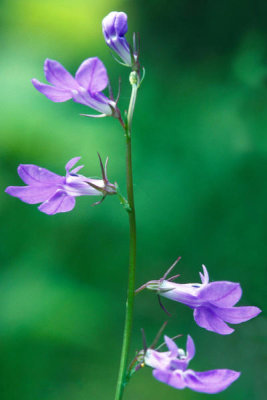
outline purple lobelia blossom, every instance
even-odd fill
[[[200,272],[201,283],[194,283],[182,284],[171,282],[173,278],[165,279],[167,274],[161,279],[157,281],[150,281],[142,287],[157,291],[159,295],[184,304],[188,306],[194,310],[194,318],[196,323],[207,330],[215,332],[223,335],[230,334],[234,331],[227,323],[238,324],[249,320],[257,316],[261,311],[258,307],[250,306],[234,307],[240,299],[242,295],[242,290],[239,283],[224,281],[209,282],[209,276],[206,268],[203,264],[203,274]],[[175,263],[167,273],[172,269]]]
[[[195,391],[212,394],[220,392],[224,390],[236,380],[240,375],[240,373],[233,370],[225,369],[220,369],[198,372],[188,368],[189,363],[195,355],[195,345],[189,334],[187,337],[186,352],[182,349],[178,348],[174,341],[167,336],[164,336],[165,341],[168,351],[164,352],[160,352],[150,348],[146,350],[144,357],[144,364],[153,368],[153,375],[156,379],[177,389],[189,388]]]
[[[108,14],[102,21],[102,28],[105,40],[107,45],[115,52],[119,55],[123,62],[127,66],[132,66],[133,62],[132,61],[132,56],[129,44],[128,43],[124,36],[127,32],[128,28],[127,21],[127,15],[123,12],[119,12],[113,11]]]
[[[37,208],[42,212],[51,215],[58,213],[71,211],[75,205],[75,197],[80,196],[103,196],[103,200],[109,194],[116,194],[115,186],[108,181],[106,172],[107,162],[106,160],[105,169],[100,158],[100,162],[102,173],[102,179],[95,179],[89,178],[76,173],[84,166],[78,166],[73,169],[74,165],[79,161],[81,157],[74,157],[65,165],[66,173],[66,177],[60,176],[44,168],[29,164],[21,164],[18,168],[18,173],[20,177],[28,186],[8,186],[5,191],[12,196],[17,197],[21,200],[29,204],[43,203]]]
[[[106,97],[102,92],[108,85],[109,81],[106,69],[103,63],[96,57],[86,59],[76,71],[75,78],[58,62],[50,59],[46,59],[44,65],[44,72],[47,80],[51,85],[41,83],[36,79],[32,79],[32,82],[35,88],[53,102],[63,102],[72,99],[76,102],[90,107],[95,110],[100,112],[102,116],[113,116],[117,118],[120,118],[120,113],[117,107],[117,103],[112,99]]]

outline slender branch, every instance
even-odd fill
[[[129,357],[129,353],[133,320],[133,315],[135,291],[135,280],[136,258],[136,225],[134,201],[133,182],[132,165],[131,142],[131,137],[132,121],[135,105],[138,87],[138,83],[130,80],[132,87],[132,91],[127,116],[127,121],[125,126],[126,146],[126,165],[127,187],[127,194],[129,206],[130,208],[128,212],[129,218],[130,237],[129,252],[129,269],[128,286],[125,321],[123,340],[118,378],[116,391],[115,400],[122,400],[124,389],[126,382],[127,362]]]

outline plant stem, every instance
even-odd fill
[[[130,209],[128,210],[130,234],[129,253],[129,265],[128,288],[126,305],[126,309],[124,330],[120,364],[116,391],[115,400],[121,400],[124,392],[127,364],[129,353],[132,329],[133,321],[133,315],[135,291],[135,280],[136,258],[136,225],[134,201],[133,182],[132,165],[131,142],[131,137],[132,121],[135,105],[138,87],[137,82],[132,83],[132,91],[127,116],[127,122],[125,126],[126,146],[126,166],[127,188],[127,198]]]

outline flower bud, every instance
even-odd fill
[[[130,47],[127,41],[124,36],[127,32],[128,28],[127,21],[127,15],[123,12],[119,12],[113,11],[108,14],[102,21],[102,27],[104,36],[106,43],[111,49],[117,53],[123,62],[127,66],[132,66],[132,57]]]

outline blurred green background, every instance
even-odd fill
[[[121,109],[125,108],[129,97],[128,70],[114,62],[102,37],[101,19],[112,10],[125,11],[129,17],[129,32],[140,31],[142,51],[140,59],[148,72],[139,94],[133,128],[134,173],[138,230],[138,256],[137,285],[160,277],[179,255],[183,257],[176,270],[181,275],[180,282],[195,282],[202,263],[207,265],[212,280],[240,281],[244,292],[240,304],[264,307],[267,227],[266,209],[267,137],[267,1],[228,0],[153,0],[74,0],[1,0],[0,5],[0,88],[1,129],[0,148],[1,205],[0,334],[0,391],[2,400],[84,400],[113,398],[120,354],[126,293],[128,250],[128,219],[116,198],[109,198],[100,206],[92,208],[93,198],[78,198],[77,206],[71,213],[48,216],[2,192],[7,185],[21,185],[16,169],[19,163],[33,163],[64,175],[64,165],[70,158],[81,154],[87,176],[100,175],[96,151],[110,158],[109,177],[125,189],[125,156],[124,139],[119,124],[114,119],[91,120],[78,115],[90,110],[72,102],[54,104],[33,89],[30,80],[34,77],[44,82],[43,63],[46,57],[58,60],[73,73],[85,58],[98,55],[107,66],[112,85],[116,91],[119,75],[122,79]],[[224,337],[205,331],[194,324],[191,309],[165,300],[164,304],[174,315],[165,332],[170,336],[190,333],[196,342],[197,354],[190,366],[195,369],[231,368],[242,372],[240,379],[215,399],[265,399],[264,372],[264,334],[267,324],[264,315],[236,327],[236,333]],[[172,389],[154,380],[148,367],[135,374],[126,392],[125,400],[148,399],[184,400],[205,399],[206,395]],[[143,326],[150,342],[166,317],[152,293],[142,293],[136,300],[132,353],[142,347],[140,330]],[[178,341],[183,347],[185,337]]]

